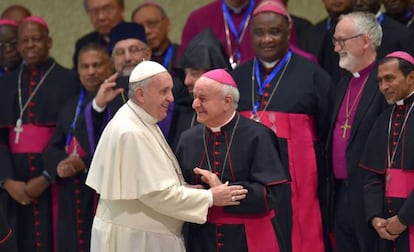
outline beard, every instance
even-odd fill
[[[339,66],[343,69],[344,69],[350,72],[353,72],[353,70],[357,64],[358,60],[354,55],[349,52],[345,51],[346,52],[341,52],[345,55],[340,56],[339,62]]]

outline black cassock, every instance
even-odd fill
[[[85,185],[87,170],[79,172],[72,177],[64,178],[57,177],[57,166],[60,161],[66,158],[73,153],[74,144],[77,144],[76,153],[84,162],[88,168],[90,164],[92,156],[89,145],[87,136],[86,127],[83,114],[85,105],[93,98],[93,94],[88,94],[83,90],[83,95],[70,99],[61,110],[55,131],[43,155],[46,168],[58,187],[59,195],[58,202],[57,251],[61,252],[90,251],[90,241],[91,229],[97,201],[97,196],[94,190]],[[76,117],[76,122],[74,123]]]
[[[293,250],[304,251],[310,250],[317,251],[325,251],[323,242],[321,212],[323,216],[326,211],[326,178],[325,161],[321,152],[329,125],[328,121],[330,113],[329,99],[333,85],[329,76],[321,67],[292,52],[291,58],[286,65],[286,69],[282,68],[279,72],[270,82],[265,85],[262,97],[258,96],[258,78],[251,78],[255,72],[253,59],[239,66],[231,73],[238,85],[240,93],[239,110],[241,114],[249,117],[256,101],[260,100],[260,108],[258,112],[262,123],[275,131],[278,138],[283,166],[289,169],[292,181],[283,193],[285,201],[290,201],[290,204],[282,204],[279,208],[280,225],[291,230],[284,236],[290,252],[293,246]],[[263,81],[268,73],[260,63],[259,66],[260,80]]]
[[[271,215],[278,202],[278,185],[288,181],[288,171],[282,166],[279,156],[278,145],[276,137],[272,131],[264,126],[236,114],[234,118],[218,132],[214,133],[203,125],[198,125],[182,133],[177,149],[177,156],[186,182],[190,184],[202,184],[200,178],[194,174],[193,170],[196,166],[216,173],[223,183],[227,181],[231,184],[239,184],[244,186],[248,191],[247,197],[241,201],[239,206],[217,207],[210,208],[207,223],[202,225],[189,223],[186,235],[187,248],[189,252],[198,251],[208,252],[213,251],[258,251],[251,247],[247,248],[248,240],[258,238],[259,242],[266,245],[271,243],[272,239],[276,240],[275,235],[279,236],[282,231],[275,226],[268,229],[268,225],[276,225],[273,218],[267,218],[261,228],[255,228],[253,236],[247,224],[236,224],[227,218],[243,220],[266,215]],[[283,252],[283,244],[278,243]],[[223,221],[215,221],[221,217]]]
[[[57,64],[51,68],[55,62],[52,58],[37,68],[29,70],[26,66],[22,64],[23,70],[21,76],[21,100],[23,106],[36,88],[40,80],[51,69],[49,73],[24,111],[22,118],[23,132],[20,133],[18,143],[16,144],[13,130],[20,113],[18,98],[18,83],[20,68],[2,77],[0,81],[2,85],[2,91],[0,95],[1,110],[0,125],[2,145],[0,151],[0,180],[4,180],[9,178],[25,182],[35,177],[41,176],[45,169],[41,154],[54,130],[60,109],[68,99],[76,95],[79,91],[79,86],[76,80],[75,73]],[[25,206],[18,204],[10,197],[10,203],[8,217],[15,229],[19,251],[52,251],[53,244],[52,237],[52,220],[51,191],[49,186],[38,199],[33,200],[31,204]]]
[[[383,252],[394,251],[413,251],[414,245],[414,156],[412,153],[414,149],[414,114],[413,105],[414,97],[413,95],[404,101],[404,105],[395,105],[384,112],[378,117],[370,133],[360,165],[361,167],[371,172],[365,176],[365,189],[364,193],[366,214],[367,218],[367,225],[370,225],[372,218],[376,217],[387,218],[397,215],[402,222],[409,227],[393,242],[379,238],[379,251]],[[407,114],[410,110],[410,113],[407,118]],[[392,163],[387,161],[392,159]]]

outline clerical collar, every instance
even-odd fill
[[[150,124],[155,125],[159,120],[152,116],[148,113],[142,108],[138,105],[133,102],[132,100],[128,100],[127,103],[128,106],[133,109],[142,120],[146,123]]]
[[[404,105],[405,104],[409,104],[413,102],[414,98],[413,93],[414,95],[414,91],[412,91],[408,96],[403,99],[399,100],[395,102],[395,105],[400,106]]]
[[[265,68],[270,69],[274,67],[280,60],[279,58],[278,60],[271,62],[266,62],[260,59],[259,59],[261,63]]]
[[[232,116],[224,123],[220,126],[218,127],[213,127],[209,129],[214,133],[220,132],[222,127],[228,124],[234,117],[236,113],[236,111],[234,111]]]
[[[247,1],[245,4],[238,8],[236,8],[232,6],[231,6],[226,2],[228,1],[225,1],[226,5],[230,10],[236,14],[238,14],[242,13],[246,6],[248,6],[248,5],[250,1]]]
[[[366,67],[360,71],[356,72],[353,72],[352,74],[354,78],[360,78],[361,76],[365,76],[370,73],[373,68],[375,64],[375,61],[374,61],[371,63]]]

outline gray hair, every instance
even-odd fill
[[[134,99],[135,95],[135,90],[140,87],[143,88],[145,88],[150,82],[150,80],[153,76],[150,77],[139,81],[129,83],[128,98],[133,99]]]
[[[164,9],[158,4],[154,2],[144,2],[136,7],[132,12],[131,17],[131,21],[134,18],[135,14],[143,8],[146,7],[152,6],[158,9],[158,10],[160,14],[161,18],[167,17],[167,15]]]
[[[354,24],[355,31],[359,34],[363,34],[367,35],[370,39],[372,48],[375,50],[380,46],[383,34],[381,26],[374,14],[367,12],[351,12],[353,13],[345,14],[340,16],[340,20],[346,18],[350,18]]]
[[[240,98],[240,94],[238,89],[235,87],[227,85],[222,85],[222,93],[223,97],[230,95],[233,99],[233,108],[236,110],[238,107],[238,103]]]

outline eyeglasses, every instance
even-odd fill
[[[13,39],[13,40],[6,42],[0,42],[0,51],[2,51],[6,49],[7,48],[16,48],[17,43],[17,39]]]
[[[120,57],[125,55],[127,50],[129,54],[133,55],[143,51],[147,49],[147,47],[139,47],[135,45],[133,45],[127,48],[119,48],[113,51],[113,55],[116,56]]]
[[[115,11],[115,7],[111,5],[106,5],[106,6],[98,8],[88,9],[88,11],[89,15],[95,18],[98,17],[101,12],[102,12],[104,16],[111,16]]]
[[[345,42],[349,40],[357,38],[363,35],[364,34],[358,34],[347,38],[337,38],[333,37],[332,40],[332,42],[335,47],[336,43],[338,43],[340,47],[344,47],[345,46]]]
[[[161,23],[161,22],[165,20],[166,17],[165,16],[160,19],[158,20],[150,20],[143,22],[138,23],[140,24],[146,28],[150,29],[154,29],[158,27]]]

